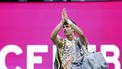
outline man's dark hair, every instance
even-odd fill
[[[76,22],[72,20],[71,19],[72,23],[74,23],[76,26]],[[68,25],[68,24],[65,20],[64,25]]]

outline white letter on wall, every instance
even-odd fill
[[[120,63],[118,59],[120,55],[120,53],[119,48],[115,45],[101,45],[101,52],[105,58],[108,63],[114,63],[115,67],[114,69],[120,69]],[[115,54],[112,56],[106,56],[107,51],[108,52],[113,52]]]
[[[35,58],[34,54],[35,52],[39,52],[43,53],[48,52],[48,46],[46,45],[28,45],[27,48],[27,69],[34,69],[34,63],[40,63],[41,65],[42,61],[42,57],[40,56],[41,57],[37,56],[39,57],[36,56]]]
[[[22,52],[21,48],[20,48],[16,45],[8,45],[4,47],[3,48],[0,52],[0,69],[8,69],[5,62],[6,55],[11,52],[15,53],[16,55],[20,55]],[[22,69],[18,66],[17,65],[15,69]]]

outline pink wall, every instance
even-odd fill
[[[43,63],[41,64],[35,65],[35,69],[52,69],[52,46],[53,44],[51,40],[50,41],[50,36],[51,32],[56,25],[58,24],[61,19],[61,14],[62,8],[66,8],[69,14],[69,17],[76,22],[79,27],[82,28],[90,43],[90,44],[94,44],[97,45],[97,48],[99,51],[101,43],[102,44],[113,44],[117,45],[120,50],[120,54],[122,51],[122,41],[122,24],[121,26],[122,20],[122,2],[89,2],[85,3],[86,2],[82,3],[0,3],[0,51],[5,45],[14,44],[15,44],[19,46],[23,51],[22,55],[18,56],[12,53],[8,54],[6,58],[6,63],[9,69],[14,69],[15,66],[18,65],[22,67],[22,69],[26,69],[26,46],[31,44],[36,45],[48,45],[49,50],[48,53],[41,53],[41,55],[43,58]],[[114,69],[114,67],[111,63],[109,66],[109,69]],[[120,55],[119,60],[121,63],[122,61],[122,55]]]

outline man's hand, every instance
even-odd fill
[[[63,8],[62,15],[62,20],[67,21],[68,21],[68,17],[66,9],[67,8]]]
[[[64,8],[62,11],[62,21],[63,23],[66,22],[64,15]]]

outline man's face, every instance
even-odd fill
[[[74,31],[70,26],[69,24],[65,24],[67,25],[63,25],[63,29],[65,37],[66,36],[72,34]]]

